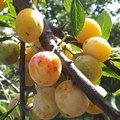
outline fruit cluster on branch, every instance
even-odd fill
[[[44,49],[47,51],[54,51],[59,57],[62,63],[63,71],[69,76],[73,83],[79,87],[87,96],[90,100],[100,108],[108,115],[113,119],[117,120],[118,119],[120,118],[120,114],[117,110],[113,108],[104,101],[103,97],[97,90],[97,89],[94,84],[85,77],[82,72],[80,72],[78,68],[74,65],[73,61],[67,58],[61,49],[61,48],[57,43],[57,39],[54,35],[52,31],[54,31],[54,29],[50,27],[46,20],[44,20],[44,29],[41,36],[40,35],[39,41],[43,48]],[[39,85],[40,84],[46,84],[41,82],[43,82],[42,80],[37,80],[37,78],[40,71],[40,74],[43,74],[41,71],[42,68],[38,68],[38,72],[39,71],[36,75],[35,72],[36,70],[33,68],[39,64],[40,65],[44,68],[46,67],[47,63],[43,65],[43,63],[41,62],[46,62],[48,57],[43,55],[40,55],[43,53],[38,53],[35,57],[34,55],[30,61],[29,67],[30,73],[34,80],[36,79]],[[18,1],[20,0],[14,0],[14,5],[17,11],[18,12],[25,8],[29,8],[30,6],[30,5],[27,0],[22,1],[24,0]],[[29,38],[29,33],[27,33],[26,32],[25,38],[21,38],[24,40],[28,39],[30,40],[34,38]],[[42,61],[37,60],[35,59],[38,57],[43,58]],[[91,43],[91,39],[84,44],[85,45]],[[58,69],[59,64],[57,67],[55,65],[55,69]],[[99,60],[103,62],[105,60],[101,60],[101,57]],[[56,58],[54,63],[56,64],[57,59]],[[20,35],[23,34],[18,32],[19,36]],[[41,33],[40,31],[40,34],[37,34],[37,38]],[[21,62],[21,66],[25,64]],[[63,34],[62,32],[60,37],[60,39]],[[109,54],[109,49],[107,58],[108,57],[110,53]],[[34,64],[33,60],[36,60],[35,62],[35,64]],[[17,30],[21,32],[23,31],[21,30]],[[48,81],[43,81],[45,82],[48,83]],[[59,95],[57,96],[56,94],[56,97],[59,97]],[[34,99],[37,101],[38,101],[38,99]],[[39,25],[39,21],[37,21],[38,23]],[[22,86],[22,82],[21,80],[21,84]],[[30,34],[34,34],[32,33],[30,33]],[[23,67],[22,67],[23,69],[25,68]],[[39,32],[38,30],[37,33]],[[88,50],[87,53],[89,52]],[[48,71],[45,72],[47,73]],[[35,76],[32,75],[34,74]],[[35,33],[34,35],[36,35]],[[105,44],[107,44],[106,42]],[[51,92],[50,94],[52,94]],[[53,76],[54,78],[54,75]],[[23,93],[24,95],[24,92]]]
[[[59,56],[62,61],[63,69],[65,69],[66,72],[67,70],[67,75],[68,73],[70,77],[71,75],[71,79],[79,86],[82,91],[84,91],[84,92],[90,100],[98,106],[107,114],[113,118],[115,118],[116,120],[117,116],[119,119],[120,113],[106,103],[104,102],[103,98],[97,91],[94,85],[79,71],[71,60],[68,59],[59,48],[58,46],[55,51],[55,53]],[[40,38],[41,45],[45,48],[44,49],[48,50],[52,50],[56,45],[56,43],[52,41],[56,39],[51,30],[50,29],[50,28],[47,22],[45,20],[44,22],[44,30]]]

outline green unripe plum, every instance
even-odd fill
[[[81,55],[77,57],[74,62],[77,68],[89,79],[92,83],[96,84],[99,79],[101,78],[102,74],[102,69],[99,62],[93,57],[88,55]]]
[[[8,41],[4,41],[0,43],[0,63],[7,65],[9,65],[14,64],[17,60],[19,56],[20,50],[19,44],[18,44],[15,42],[11,40],[6,40]]]

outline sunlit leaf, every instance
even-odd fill
[[[14,18],[8,14],[4,15],[1,15],[0,17],[0,21],[14,21]]]
[[[12,3],[9,2],[7,3],[9,12],[12,17],[16,17],[16,12],[14,7]]]
[[[96,21],[99,23],[99,24],[101,28],[102,32],[102,37],[106,39],[107,41],[110,35],[110,32],[112,28],[112,22],[110,14],[105,10],[97,17]]]
[[[6,108],[0,105],[0,112],[3,113],[8,111],[5,109]]]
[[[79,0],[73,0],[71,10],[71,25],[73,36],[75,36],[79,34],[82,29],[82,28],[84,24],[85,19],[85,15],[83,7]]]
[[[46,3],[46,0],[39,0],[43,3]]]
[[[120,62],[114,61],[111,62],[115,65],[113,66],[116,66],[119,70],[120,68]]]
[[[1,99],[0,101],[0,105],[3,106],[5,107],[3,108],[7,108],[8,106],[9,101],[7,100]]]
[[[71,8],[72,0],[64,0],[64,6],[66,10],[66,11],[70,13],[71,12]]]
[[[113,93],[117,96],[120,96],[120,89],[115,92]]]
[[[103,73],[102,71],[103,76],[115,78],[119,80],[120,80],[120,76],[118,75],[112,70],[105,65],[106,64],[101,64],[102,68]]]

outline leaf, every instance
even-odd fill
[[[2,42],[6,40],[10,40],[12,38],[10,37],[2,37],[1,39],[0,37],[0,42]]]
[[[112,93],[108,93],[104,98],[104,99],[106,102],[108,104],[117,110],[120,111],[120,97],[116,96]]]
[[[120,68],[120,62],[114,61],[112,61],[112,65],[113,63],[115,67],[116,66],[119,70]]]
[[[5,118],[7,118],[10,113],[14,110],[17,105],[17,103],[14,107],[7,112],[4,113],[0,115],[0,120],[5,120]]]
[[[110,32],[112,28],[112,22],[110,14],[105,10],[97,17],[97,18],[96,20],[99,24],[101,28],[102,33],[102,37],[107,40],[108,40],[109,36],[110,36]]]
[[[46,0],[39,0],[43,3],[46,3]]]
[[[73,0],[72,4],[70,5],[72,5],[71,8],[71,26],[73,34],[73,36],[75,36],[79,34],[83,27],[85,19],[85,15],[83,7],[80,2],[79,0]]]
[[[5,103],[7,103],[8,105],[9,101],[7,100],[1,99],[0,102],[0,104]]]
[[[104,64],[102,62],[101,67],[102,65],[102,69],[103,73],[102,71],[103,76],[115,78],[119,80],[120,80],[120,76],[115,73],[114,71],[109,68]]]
[[[4,99],[1,99],[0,101],[0,105],[3,106],[5,107],[3,108],[7,108],[9,103],[9,101]],[[7,112],[5,111],[0,111],[3,112]]]
[[[116,68],[117,66],[120,66],[119,64],[120,64],[120,56],[116,56],[116,57],[110,59],[111,59],[114,65],[114,62],[117,62],[117,64],[115,63],[116,64]],[[120,68],[120,67],[119,67]]]
[[[14,21],[14,18],[8,14],[4,15],[1,15],[0,17],[0,21]]]
[[[3,27],[10,27],[8,23],[1,21],[0,22],[0,26]]]
[[[7,2],[8,9],[11,16],[15,18],[16,16],[16,12],[14,6],[9,2]]]
[[[6,112],[8,111],[5,109],[6,108],[0,105],[0,111],[1,113]]]
[[[71,8],[72,0],[64,0],[64,6],[67,12],[70,13],[71,12]]]
[[[113,93],[117,96],[120,96],[120,89],[116,91]]]

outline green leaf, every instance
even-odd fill
[[[5,120],[5,118],[7,118],[10,113],[14,110],[17,105],[17,103],[14,107],[7,112],[4,113],[0,115],[0,120]]]
[[[0,24],[1,22],[0,26],[5,27],[12,27],[14,30],[15,26],[15,18],[10,15],[11,14],[7,14],[5,15],[1,15],[0,18]]]
[[[120,96],[120,89],[116,91],[113,93],[117,96]]]
[[[9,101],[7,100],[1,99],[0,102],[0,104],[5,103],[7,103],[8,105]]]
[[[2,37],[1,39],[0,37],[0,42],[7,40],[10,40],[12,38],[10,37]]]
[[[85,15],[83,7],[80,2],[79,0],[73,0],[72,4],[70,5],[72,5],[71,8],[71,27],[73,34],[73,36],[75,36],[79,34],[83,27],[85,19]]]
[[[46,3],[46,0],[39,0],[43,3]]]
[[[101,67],[102,65],[102,69],[103,73],[102,71],[103,76],[115,78],[119,80],[120,80],[120,76],[115,73],[114,71],[109,68],[104,64],[102,62]]]
[[[106,102],[108,104],[120,112],[120,97],[116,96],[112,93],[108,93],[104,98],[104,99]]]
[[[105,10],[97,17],[96,21],[99,23],[99,24],[101,28],[102,33],[102,37],[107,40],[109,39],[111,28],[112,30],[112,22],[110,14]]]
[[[14,6],[9,2],[7,2],[9,12],[11,16],[15,18],[16,16],[16,12]]]
[[[0,22],[0,26],[3,27],[10,27],[8,23],[1,21]]]
[[[120,69],[120,65],[119,64],[120,64],[120,56],[117,56],[117,57],[111,57],[111,60],[114,63],[114,62],[117,62],[117,64],[115,63],[116,64],[116,66],[119,66]],[[118,65],[117,65],[118,64]]]
[[[116,66],[119,70],[120,68],[120,62],[114,61],[112,61],[112,65],[113,63],[115,67]]]
[[[70,13],[71,12],[71,8],[72,0],[64,0],[64,6],[66,10],[66,11]]]
[[[8,111],[5,109],[6,108],[0,105],[0,111],[1,113],[6,112]]]
[[[11,16],[8,14],[4,15],[1,15],[0,17],[0,21],[14,21],[15,19]]]
[[[0,101],[0,105],[3,106],[5,107],[3,108],[8,108],[9,101],[7,100],[1,99]]]

